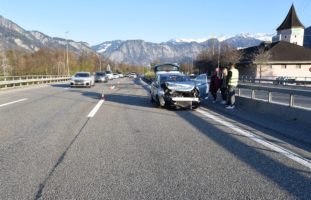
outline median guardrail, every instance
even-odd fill
[[[311,109],[311,89],[306,88],[304,89],[283,88],[283,87],[269,85],[249,84],[242,83],[240,82],[238,86],[238,96],[247,97],[242,95],[242,89],[247,89],[251,91],[251,95],[248,97],[255,100],[261,100],[265,101],[269,103],[273,103],[280,104],[280,102],[274,101],[273,100],[273,93],[288,95],[288,101],[286,105],[290,107],[297,107],[302,108]],[[299,106],[295,105],[295,97],[298,97],[296,96],[303,97],[306,102],[305,105],[307,106]],[[266,91],[267,93],[266,97],[265,99],[261,98],[260,99],[256,97],[256,93],[260,92],[258,91]]]
[[[0,89],[16,87],[20,87],[25,86],[37,84],[46,84],[54,82],[60,82],[67,81],[71,78],[69,76],[49,75],[27,75],[23,76],[0,76]]]
[[[256,78],[253,76],[242,76],[239,78],[240,82],[247,83],[254,83],[267,84],[282,85],[286,85],[305,86],[311,86],[311,77],[299,77],[281,76],[267,76],[260,78]]]

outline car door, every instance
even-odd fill
[[[200,92],[200,98],[206,98],[208,95],[209,89],[209,85],[207,80],[207,76],[206,74],[203,74],[199,75],[199,76],[195,78],[196,85],[198,88]]]
[[[159,74],[154,80],[151,85],[151,92],[150,90],[152,98],[155,100],[156,100],[156,96],[159,85],[159,78],[160,80]]]

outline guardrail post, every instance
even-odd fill
[[[272,102],[272,92],[270,91],[268,91],[268,101],[269,103]]]
[[[252,89],[251,95],[251,99],[255,99],[255,90]]]
[[[238,96],[241,96],[241,90],[242,89],[238,88]]]
[[[306,88],[307,82],[307,77],[305,77],[304,85]]]
[[[293,107],[294,105],[294,95],[292,94],[290,94],[289,107]]]
[[[4,80],[6,83],[7,79],[6,76],[5,78],[4,76]],[[5,88],[7,88],[7,84],[5,84],[4,87]]]

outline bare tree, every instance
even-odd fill
[[[231,63],[238,63],[242,57],[242,53],[236,49],[229,46],[229,45],[225,44],[221,44],[221,45],[218,51],[213,53],[213,51],[211,48],[203,51],[199,53],[196,60],[195,61],[195,68],[199,69],[199,72],[208,72],[210,75],[212,71],[215,71],[218,66],[222,68],[227,66]]]
[[[268,69],[264,69],[263,70],[262,65],[266,65],[269,61],[271,57],[271,53],[267,49],[263,47],[259,47],[258,50],[259,51],[255,53],[254,60],[253,62],[256,67],[256,70],[258,70],[258,65],[259,67],[259,77],[261,80],[262,76],[262,72],[265,72],[263,71]]]

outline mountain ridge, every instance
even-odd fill
[[[92,46],[92,49],[98,53],[111,60],[118,62],[124,62],[132,64],[138,64],[147,65],[155,61],[164,62],[168,62],[172,61],[177,62],[182,62],[186,60],[194,59],[200,52],[209,48],[213,48],[218,49],[218,44],[222,45],[226,44],[235,48],[244,48],[258,45],[263,41],[247,36],[237,35],[237,36],[225,39],[220,41],[216,38],[211,38],[207,40],[201,42],[193,41],[187,41],[175,39],[170,40],[166,42],[159,43],[155,43],[149,42],[142,40],[125,40],[107,41],[102,43],[98,45]]]
[[[85,42],[76,42],[72,40],[68,40],[61,38],[55,37],[51,37],[39,31],[28,31],[24,29],[15,23],[10,20],[5,18],[0,15],[0,50],[17,49],[22,50],[28,52],[33,52],[37,51],[41,48],[45,47],[54,48],[66,48],[67,41],[68,43],[69,50],[79,53],[83,51],[92,52],[92,50],[89,45]]]
[[[262,41],[271,41],[270,35],[262,33],[255,34],[247,33],[241,33],[231,37],[216,37],[196,39],[172,39],[168,41],[159,43],[150,42],[139,39],[133,40],[116,40],[103,42],[97,45],[90,46],[88,43],[82,41],[78,42],[68,39],[57,37],[51,37],[39,31],[27,31],[15,23],[5,18],[0,15],[0,51],[3,52],[10,49],[19,49],[28,52],[34,52],[44,47],[66,49],[67,42],[70,51],[80,54],[84,52],[96,53],[114,62],[141,65],[148,65],[153,62],[157,61],[162,62],[188,62],[196,58],[196,57],[201,51],[213,48],[217,52],[219,43],[220,47],[225,44],[237,49],[242,48],[259,45]],[[305,44],[311,47],[311,41],[310,36],[311,27],[307,27],[306,30]]]

